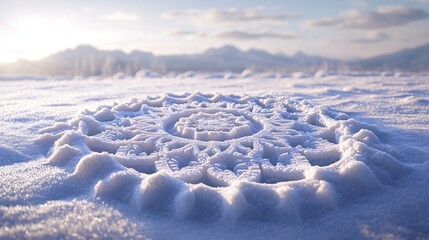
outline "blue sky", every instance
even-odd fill
[[[138,0],[128,1],[98,0],[90,1],[18,0],[10,1],[0,0],[0,62],[11,62],[23,58],[36,60],[66,48],[72,48],[80,44],[90,44],[102,49],[121,49],[127,52],[136,49],[162,54],[194,53],[203,51],[208,48],[232,44],[244,50],[251,48],[263,49],[273,53],[293,54],[300,51],[312,54],[344,59],[372,56],[422,44],[429,42],[429,0],[404,0],[400,1],[374,0],[311,0],[225,1],[188,1]]]

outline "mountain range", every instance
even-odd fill
[[[308,55],[302,52],[289,56],[282,54],[272,54],[263,50],[253,49],[244,51],[229,45],[218,48],[211,48],[202,53],[185,55],[163,55],[157,56],[150,52],[134,51],[128,53],[118,50],[101,50],[89,45],[81,45],[73,49],[64,50],[37,61],[20,60],[14,63],[0,64],[0,74],[7,75],[15,75],[36,74],[40,75],[103,76],[111,75],[121,72],[129,75],[133,75],[140,70],[145,69],[163,73],[170,72],[200,71],[207,72],[240,72],[246,69],[251,69],[256,71],[273,70],[286,72],[291,71],[306,71],[320,69],[337,70],[376,71],[396,70],[403,71],[429,71],[429,44],[411,49],[407,49],[392,53],[370,58],[350,61],[343,61],[317,56]]]

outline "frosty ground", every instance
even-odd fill
[[[334,238],[371,239],[429,239],[429,174],[429,127],[429,79],[428,75],[394,74],[340,74],[320,72],[315,74],[276,75],[272,74],[218,75],[187,75],[150,78],[43,80],[3,80],[0,84],[1,123],[0,128],[0,238],[91,238],[216,239],[220,238],[249,239],[330,239]],[[135,164],[136,159],[145,159],[145,164]],[[182,153],[189,148],[194,148],[188,155]],[[208,127],[204,123],[211,122],[215,127]],[[207,159],[208,165],[197,165]]]

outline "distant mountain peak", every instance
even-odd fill
[[[87,44],[81,44],[83,45],[79,45],[74,48],[75,51],[95,51],[93,50],[97,51],[98,49],[91,45]]]
[[[216,48],[209,48],[209,49],[204,52],[206,53],[236,53],[243,52],[240,49],[235,46],[231,45],[224,45],[224,46]]]
[[[369,69],[372,70],[386,70],[393,71],[391,70],[410,71],[429,71],[429,43],[413,48],[408,48],[400,50],[399,51],[370,58],[360,60],[356,60],[351,62],[353,66],[359,70]]]
[[[292,56],[294,57],[298,57],[309,56],[307,54],[302,51],[298,51]]]
[[[152,53],[135,50],[129,53],[119,50],[99,50],[91,45],[80,45],[72,49],[67,49],[51,55],[39,61],[27,61],[23,60],[10,64],[0,64],[0,74],[8,74],[21,75],[30,74],[53,75],[112,75],[118,72],[122,72],[129,75],[133,75],[142,69],[148,69],[158,72],[179,72],[194,71],[217,72],[241,72],[245,69],[251,69],[257,71],[312,71],[327,67],[333,70],[344,69],[368,71],[367,70],[429,71],[429,43],[415,48],[406,49],[372,58],[352,61],[340,61],[323,57],[309,55],[300,51],[291,56],[280,54],[272,54],[264,50],[252,48],[244,51],[232,45],[227,45],[215,48],[211,48],[202,53],[185,55],[168,55],[156,56]]]

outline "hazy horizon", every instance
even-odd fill
[[[127,54],[137,51],[151,53],[158,57],[168,56],[191,55],[198,54],[202,54],[206,52],[211,49],[220,49],[226,47],[232,47],[244,52],[251,50],[262,50],[274,55],[295,56],[301,53],[307,55],[311,56],[328,58],[333,60],[344,61],[361,60],[380,56],[385,54],[389,54],[408,49],[412,49],[414,47],[406,47],[398,49],[392,52],[387,52],[367,57],[359,57],[339,58],[331,57],[323,55],[312,54],[303,50],[298,50],[292,53],[286,53],[278,51],[279,52],[274,52],[260,48],[256,47],[242,48],[241,46],[232,44],[226,44],[218,46],[210,47],[205,49],[201,49],[201,51],[189,53],[164,53],[158,54],[149,50],[136,49],[122,50],[124,49],[114,48],[108,49],[104,48],[100,48],[91,44],[79,44],[73,47],[68,47],[46,55],[36,59],[32,59],[22,58],[15,60],[12,62],[0,62],[2,64],[14,63],[18,61],[38,61],[54,55],[64,51],[71,50],[75,50],[81,47],[91,47],[96,49],[99,51],[121,51]],[[420,47],[429,44],[429,40],[428,42],[415,46],[416,47]]]
[[[90,3],[80,0],[66,3],[50,0],[40,1],[18,0],[12,2],[0,1],[0,63],[13,62],[20,59],[37,60],[62,50],[84,44],[89,44],[99,49],[108,50],[118,49],[127,52],[134,50],[148,51],[157,55],[184,54],[200,53],[210,48],[228,45],[233,45],[245,50],[252,48],[260,49],[273,53],[282,53],[290,56],[299,51],[312,55],[318,55],[338,59],[365,58],[421,45],[429,40],[429,2],[425,0],[396,1],[334,0],[327,2],[291,1],[286,4],[282,1],[272,0],[262,3],[255,1],[237,1],[233,3],[226,1],[207,2],[189,1],[185,2],[147,1],[124,1],[120,3],[113,1],[94,1]]]

